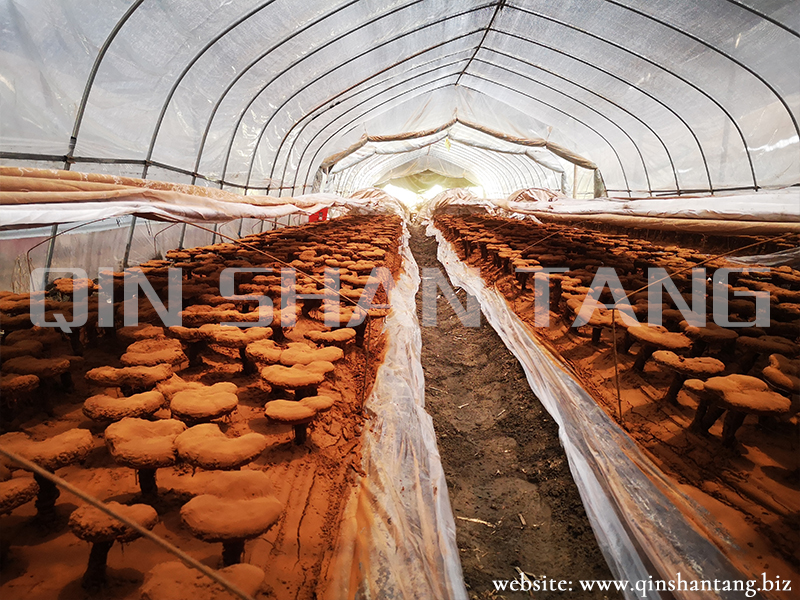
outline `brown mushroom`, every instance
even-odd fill
[[[212,385],[199,388],[192,388],[176,393],[171,400],[170,405],[173,416],[187,423],[192,424],[207,422],[226,416],[235,410],[238,405],[237,386],[231,382],[220,382]]]
[[[43,351],[44,347],[42,343],[36,340],[28,339],[23,339],[14,344],[8,345],[3,344],[0,348],[0,360],[7,360],[23,356],[38,356]]]
[[[272,386],[285,390],[293,390],[295,395],[295,399],[300,401],[303,397],[316,395],[318,387],[324,380],[325,375],[315,370],[310,370],[304,365],[297,364],[291,367],[287,367],[282,365],[272,365],[265,367],[261,370],[261,378]]]
[[[286,366],[301,365],[306,365],[315,361],[321,361],[334,362],[343,358],[344,354],[341,348],[333,346],[318,348],[311,347],[302,342],[296,342],[288,345],[288,348],[282,352],[280,359],[281,364]]]
[[[247,344],[245,351],[247,358],[257,364],[273,364],[279,362],[283,349],[274,341],[269,339]]]
[[[356,331],[352,328],[345,327],[340,329],[325,332],[317,331],[309,331],[304,336],[313,342],[333,345],[343,349],[345,345],[356,337]]]
[[[226,470],[237,469],[258,457],[267,448],[267,438],[259,433],[250,433],[237,437],[228,437],[216,424],[207,423],[193,426],[182,433],[175,439],[175,447],[180,457],[193,466],[209,470],[215,469]]]
[[[72,512],[69,521],[70,529],[77,537],[92,544],[87,569],[82,578],[82,587],[91,591],[104,586],[106,582],[106,567],[108,553],[115,541],[129,542],[139,538],[141,533],[93,506],[83,506]],[[141,503],[129,506],[110,501],[107,506],[126,518],[136,522],[146,529],[152,529],[158,521],[158,515],[152,507]]]
[[[135,342],[129,346],[120,359],[123,366],[153,366],[161,364],[170,364],[174,370],[180,370],[188,366],[188,358],[184,352],[180,341],[167,338],[150,338]]]
[[[106,427],[104,435],[109,452],[117,464],[136,470],[142,496],[150,500],[157,496],[156,472],[158,468],[174,465],[176,459],[175,438],[186,429],[186,424],[173,419],[150,421],[144,419],[127,417]]]
[[[20,356],[3,362],[2,367],[2,371],[6,373],[14,373],[20,375],[35,375],[40,380],[60,377],[61,382],[65,389],[71,390],[73,386],[70,373],[71,362],[67,357],[45,358],[35,358],[31,356]]]
[[[800,360],[796,359],[792,360],[780,354],[772,354],[769,358],[769,365],[763,369],[762,373],[767,383],[775,389],[793,396],[800,394]]]
[[[198,328],[207,342],[226,347],[238,349],[242,360],[244,373],[249,374],[255,372],[255,365],[248,357],[246,351],[248,344],[269,339],[273,334],[273,329],[264,327],[256,327],[242,328],[234,326],[227,326],[212,324],[207,324]]]
[[[738,337],[738,333],[734,330],[721,327],[712,322],[708,322],[704,327],[691,326],[685,321],[680,321],[679,326],[685,335],[694,341],[689,355],[693,357],[701,356],[709,346],[720,346],[724,348],[731,345]]]
[[[778,336],[763,335],[759,337],[748,337],[740,336],[737,340],[737,348],[744,351],[744,355],[740,361],[740,371],[745,374],[754,366],[762,354],[780,354],[789,357],[797,356],[800,351],[800,346],[788,339]]]
[[[698,380],[692,380],[694,389],[701,394],[704,401],[716,407],[717,411],[707,414],[700,424],[692,423],[695,427],[705,431],[713,424],[722,412],[728,410],[723,425],[722,442],[727,447],[736,446],[735,434],[748,414],[763,416],[779,415],[788,413],[792,407],[789,399],[769,389],[765,382],[757,378],[746,375],[733,374],[722,377],[712,377],[701,387]]]
[[[10,472],[7,478],[0,479],[0,514],[6,514],[34,499],[37,495],[39,488],[34,478],[30,476],[10,478]]]
[[[153,390],[126,397],[116,398],[103,394],[90,397],[83,403],[83,412],[88,418],[101,423],[115,422],[128,417],[147,417],[152,415],[160,409],[165,403],[164,396],[158,391]]]
[[[48,471],[53,472],[59,468],[85,459],[94,446],[92,435],[87,429],[72,429],[42,441],[33,440],[23,433],[19,432],[10,433],[0,436],[0,445],[20,455]],[[61,492],[53,482],[35,472],[34,477],[39,487],[36,503],[37,513],[37,518],[45,525],[51,524],[55,518],[55,503]]]
[[[689,377],[702,380],[723,372],[725,368],[724,363],[711,357],[698,357],[686,358],[669,351],[661,350],[653,353],[652,357],[656,363],[674,372],[674,377],[663,400],[672,404],[677,404],[677,396],[685,381]]]
[[[665,327],[661,326],[640,325],[627,328],[628,333],[631,338],[639,342],[642,346],[637,355],[634,365],[634,369],[642,371],[646,362],[656,350],[669,350],[675,352],[684,352],[689,350],[691,346],[691,340],[683,334],[674,332],[669,332]]]
[[[275,497],[261,497],[246,499],[231,499],[208,495],[201,495],[192,499],[181,508],[181,517],[183,522],[195,536],[206,542],[222,542],[223,546],[222,558],[225,566],[239,563],[243,554],[245,541],[260,536],[275,524],[283,512],[283,505]]]
[[[108,366],[97,367],[87,372],[85,378],[89,382],[102,387],[121,387],[125,393],[131,393],[135,391],[144,391],[154,388],[158,382],[171,378],[173,371],[169,364],[160,364],[155,366],[142,366],[115,368]]]

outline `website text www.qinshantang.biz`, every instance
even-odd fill
[[[742,598],[753,598],[760,592],[792,592],[792,581],[778,577],[771,577],[762,572],[760,579],[740,580],[702,580],[684,579],[679,572],[673,579],[667,580],[650,578],[646,580],[631,581],[627,580],[559,580],[543,577],[531,578],[522,573],[515,579],[506,579],[492,580],[495,592],[567,592],[582,591],[586,592],[597,591],[628,591],[635,592],[638,598],[654,597],[659,592],[740,592]]]

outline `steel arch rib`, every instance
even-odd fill
[[[256,92],[241,111],[233,128],[226,152],[222,173],[222,178],[224,179],[235,138],[242,121],[248,110],[261,94],[280,77],[329,46],[354,33],[376,22],[424,1],[425,0],[412,0],[411,2],[360,24],[334,39],[330,40],[299,58],[271,79]],[[326,73],[327,75],[364,56],[378,49],[388,45],[407,36],[438,24],[486,9],[494,5],[491,2],[476,7],[437,19],[394,37],[370,48],[361,54],[353,56],[335,66]],[[212,114],[203,137],[204,141],[213,119]],[[197,161],[198,169],[202,151],[202,146]],[[237,75],[237,81],[247,70]],[[221,101],[222,96],[215,107],[215,112]],[[231,85],[226,90],[225,94],[230,89]]]
[[[749,73],[760,81],[778,100],[784,108],[793,124],[796,133],[800,138],[800,129],[796,118],[783,97],[768,81],[757,72],[733,56],[699,37],[665,21],[647,14],[640,10],[625,5],[615,0],[601,0],[603,1],[631,12],[661,25],[700,44],[724,57]]]
[[[741,140],[749,165],[755,190],[759,188],[752,159],[746,139],[738,123],[724,106],[709,93],[696,84],[673,72],[665,66],[652,59],[637,53],[620,44],[613,42],[595,34],[559,20],[530,10],[515,6],[509,4],[508,8],[551,22],[590,37],[620,50],[636,58],[654,66],[689,86],[707,98],[720,109],[730,121],[736,130]]]
[[[527,97],[540,102],[578,122],[588,129],[592,131],[599,137],[605,141],[617,157],[626,187],[630,189],[624,167],[620,158],[615,148],[605,137],[590,126],[569,114],[555,107],[525,94],[521,93]],[[345,112],[339,115],[311,138],[305,146],[298,161],[298,168],[295,172],[292,188],[295,188],[297,184],[297,178],[306,150],[321,132],[341,117],[363,104],[362,102],[349,109]],[[335,136],[350,125],[370,112],[375,109],[369,109],[340,128],[323,142],[317,150],[308,165],[305,180],[306,182],[310,176],[310,170],[321,148],[326,144]],[[493,83],[493,81],[479,76],[469,75]],[[465,86],[461,86],[467,89],[472,89],[477,92],[485,95],[484,92]],[[506,88],[511,89],[501,84],[496,84]],[[390,101],[395,99],[400,96],[395,96]]]
[[[87,78],[79,105],[68,146],[68,150],[65,160],[65,170],[69,170],[79,134],[89,97],[99,68],[109,48],[119,32],[128,20],[141,5],[145,0],[135,0],[116,23],[100,48]]]
[[[309,117],[315,112],[339,97],[383,73],[394,68],[407,61],[450,43],[474,35],[481,30],[476,30],[437,44],[415,53],[381,70],[337,93],[309,111],[293,124],[283,137],[276,152],[268,178],[272,179],[277,163],[280,151],[285,141],[298,123]],[[283,105],[282,105],[268,117],[260,131],[253,150],[246,180],[246,187],[248,186],[251,178],[254,163],[259,147],[267,128]],[[428,62],[417,66],[423,66],[466,51],[466,48],[455,52],[438,57]],[[389,80],[383,80],[355,92],[354,96],[362,93]],[[296,96],[299,91],[286,100],[284,104]],[[309,122],[317,117],[312,117]]]
[[[564,92],[550,86],[531,77],[513,71],[507,68],[476,57],[474,61],[483,63],[520,76],[530,81],[561,94],[570,99],[582,105],[601,116],[618,129],[625,135],[635,148],[642,164],[647,184],[649,194],[652,195],[652,187],[646,163],[638,145],[628,133],[626,130],[598,110]]]
[[[608,71],[561,50],[522,36],[494,29],[493,32],[510,37],[545,48],[599,71],[646,96],[661,106],[682,123],[694,140],[700,153],[710,192],[715,192],[708,164],[703,147],[695,132],[682,116],[663,101],[653,95],[632,82],[626,80]],[[308,121],[304,125],[291,145],[293,146],[299,136],[312,121],[334,107],[328,107],[322,113],[315,115]],[[276,160],[288,135],[296,124],[309,117],[310,113],[298,120],[284,137],[276,152]],[[322,103],[319,107],[323,107],[340,96],[344,92],[340,92]],[[288,167],[288,154],[284,163],[283,178]],[[274,171],[270,171],[270,178],[274,176]],[[564,79],[574,84],[568,77]],[[493,53],[498,51],[488,48]],[[540,68],[536,65],[525,63]]]

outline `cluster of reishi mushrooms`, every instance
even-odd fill
[[[589,293],[599,294],[600,303],[614,304],[610,288],[591,290],[599,267],[613,267],[622,288],[617,292],[627,297],[639,325],[626,318],[624,310],[613,311],[600,307],[587,319],[585,327],[591,331],[590,347],[601,347],[604,333],[620,332],[619,352],[637,351],[632,370],[642,374],[649,362],[674,375],[664,394],[663,403],[676,405],[681,389],[698,402],[698,409],[691,430],[703,434],[725,413],[722,442],[726,447],[737,447],[735,435],[747,415],[757,415],[760,420],[779,419],[797,424],[800,400],[800,272],[788,266],[729,274],[727,312],[730,322],[753,322],[758,311],[752,293],[769,293],[770,326],[723,327],[714,323],[712,281],[707,282],[706,323],[702,328],[689,323],[670,294],[663,292],[660,307],[649,306],[648,267],[665,268],[686,303],[692,308],[691,266],[703,266],[710,271],[734,265],[687,247],[665,246],[622,234],[583,230],[559,223],[524,221],[481,215],[438,215],[434,222],[463,260],[481,268],[481,275],[493,282],[512,302],[536,297],[535,272],[545,268],[559,268],[564,270],[547,275],[551,312],[569,326],[574,322]],[[657,307],[662,316],[662,325],[648,325],[648,314]],[[772,251],[793,248],[798,240],[786,239],[775,243]]]
[[[124,273],[113,273],[114,327],[99,327],[97,282],[60,278],[39,295],[0,293],[2,397],[13,415],[46,393],[56,402],[66,394],[81,396],[86,424],[44,440],[16,431],[0,436],[0,444],[51,472],[84,461],[92,453],[107,452],[116,465],[134,470],[139,489],[131,504],[107,503],[107,507],[151,530],[158,522],[158,512],[168,506],[157,484],[157,470],[187,464],[193,474],[177,478],[186,484],[180,492],[192,497],[180,510],[181,521],[192,535],[207,542],[222,542],[222,573],[253,594],[265,575],[253,565],[240,565],[246,541],[261,536],[281,519],[287,507],[271,495],[269,479],[255,462],[273,443],[265,434],[230,427],[243,385],[261,390],[265,416],[281,437],[292,428],[294,445],[309,447],[309,424],[333,407],[339,395],[335,390],[335,364],[365,342],[365,319],[348,328],[352,316],[385,317],[386,308],[364,309],[356,305],[375,267],[396,268],[399,218],[345,217],[337,221],[270,232],[241,239],[248,245],[225,244],[167,252],[166,260],[152,260],[138,266],[166,306],[168,268],[182,268],[182,326],[164,327],[157,310],[142,293],[138,306],[138,326],[123,325]],[[128,543],[139,536],[136,530],[86,504],[72,512],[67,524],[77,537],[93,544],[82,583],[88,590],[105,586],[107,555],[114,542]],[[51,529],[59,528],[58,487],[45,477],[25,475],[12,461],[0,461],[0,515],[35,499],[39,522]],[[142,589],[143,598],[161,598],[177,585],[200,586],[196,574],[179,563],[163,563],[150,572]],[[29,314],[31,303],[41,302],[49,322],[57,312],[71,321],[76,289],[88,293],[89,319],[66,335],[57,328],[34,327]],[[225,267],[272,268],[267,276],[245,271],[236,276],[236,299],[220,296],[219,275]],[[283,294],[299,295],[292,317],[303,320],[303,326],[295,329],[283,323],[291,309],[279,307]],[[93,353],[98,344],[118,349],[117,362],[99,362]],[[265,325],[257,297],[268,296],[275,307]],[[227,361],[231,371],[220,374],[211,367],[216,359]],[[290,266],[297,270],[293,281],[282,279],[280,269]],[[388,303],[386,288],[379,288],[372,304]],[[327,311],[336,303],[341,309],[335,325]],[[326,276],[335,268],[339,289]]]

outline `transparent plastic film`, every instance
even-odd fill
[[[734,550],[727,534],[695,503],[680,492],[642,452],[622,429],[602,410],[571,373],[568,367],[560,363],[531,333],[498,292],[485,286],[478,272],[461,261],[452,247],[435,227],[429,225],[427,234],[438,240],[438,256],[454,286],[459,286],[478,298],[483,314],[523,367],[530,387],[559,426],[559,434],[585,508],[603,554],[616,577],[632,581],[647,581],[651,577],[674,581],[678,575],[689,580],[735,580],[752,578],[737,569],[726,556],[726,550]],[[671,595],[664,596],[655,591],[638,592],[628,588],[625,593],[626,598],[698,598],[695,592],[677,590]]]

